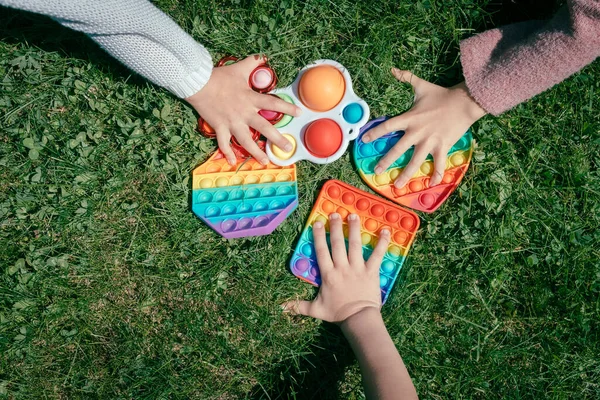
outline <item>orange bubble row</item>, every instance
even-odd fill
[[[393,241],[404,248],[408,247],[419,225],[418,217],[413,213],[390,203],[384,202],[376,197],[338,181],[328,181],[323,188],[314,206],[309,223],[311,224],[317,221],[321,221],[328,227],[328,216],[333,212],[339,213],[346,227],[347,218],[350,213],[355,213],[361,217],[362,233],[366,239],[366,235],[379,236],[381,230],[386,229],[391,232]]]

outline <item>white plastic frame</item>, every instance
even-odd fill
[[[326,164],[338,160],[346,151],[350,141],[357,138],[361,127],[369,121],[370,111],[368,104],[354,93],[349,72],[342,64],[332,60],[318,60],[311,64],[304,67],[290,86],[273,90],[271,94],[286,94],[292,98],[295,104],[303,110],[301,116],[293,118],[289,124],[278,129],[279,133],[292,135],[296,142],[296,151],[289,159],[283,160],[274,155],[271,149],[271,141],[267,142],[266,150],[269,158],[275,165],[286,166],[301,160],[307,160],[317,164]],[[333,109],[323,112],[314,111],[306,107],[299,98],[298,89],[298,84],[304,73],[309,69],[320,65],[331,65],[338,69],[342,74],[345,80],[345,92],[340,102]],[[338,123],[342,131],[342,142],[340,148],[331,156],[324,158],[318,157],[310,153],[304,143],[304,133],[310,123],[319,119],[330,119]],[[356,123],[352,124],[346,121],[343,116],[344,108],[353,103],[359,103],[363,110],[363,117]]]

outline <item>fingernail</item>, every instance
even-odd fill
[[[400,70],[394,67],[391,69],[391,71],[393,74],[397,74],[401,71]]]
[[[406,182],[402,181],[398,181],[394,183],[395,187],[399,189],[403,187],[404,186]]]
[[[319,221],[318,221],[314,223],[313,227],[317,229],[319,229],[323,228],[323,223]]]
[[[331,213],[329,217],[330,219],[331,220],[335,220],[340,218],[340,214],[336,213],[332,213],[332,215]]]
[[[292,144],[288,142],[284,147],[284,149],[286,152],[290,152],[294,149],[293,148]]]
[[[390,234],[390,231],[387,229],[382,229],[381,234],[381,235],[386,236]]]
[[[382,173],[384,171],[382,167],[381,166],[377,166],[375,169],[375,173],[378,175]]]
[[[233,166],[233,165],[237,164],[236,163],[235,159],[231,158],[228,158],[227,160],[229,164]]]
[[[355,220],[359,217],[355,214],[350,214],[348,217],[349,220]]]
[[[260,160],[260,163],[263,165],[267,165],[269,162],[268,158],[264,158]]]
[[[297,107],[296,108],[296,117],[300,116],[300,114],[301,116],[303,112],[301,108]]]
[[[369,143],[371,140],[370,136],[366,135],[364,137],[363,135],[362,141],[365,143]]]

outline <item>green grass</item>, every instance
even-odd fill
[[[287,261],[321,184],[332,177],[365,188],[347,156],[329,166],[298,164],[300,207],[271,236],[224,241],[190,212],[190,171],[213,152],[216,143],[195,133],[195,114],[188,106],[121,67],[86,38],[62,28],[45,18],[2,9],[0,20],[0,368],[0,398],[218,398],[363,398],[359,369],[338,328],[313,320],[282,315],[278,304],[292,298],[311,298],[315,291],[288,273]],[[460,187],[434,215],[421,214],[422,225],[400,279],[383,311],[385,321],[422,398],[600,398],[600,133],[600,62],[596,62],[560,85],[500,117],[486,117],[473,127],[478,146],[472,165]],[[338,60],[351,71],[357,93],[369,102],[374,116],[399,113],[411,107],[411,90],[396,83],[388,72],[391,66],[406,67],[435,82],[450,84],[459,81],[458,41],[495,23],[484,2],[466,1],[232,1],[163,0],[156,2],[217,57],[267,51],[283,85],[291,83],[298,69],[318,57]]]

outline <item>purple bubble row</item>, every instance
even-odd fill
[[[234,231],[251,229],[254,228],[258,228],[266,226],[273,218],[273,215],[263,215],[252,218],[246,217],[239,219],[227,219],[221,222],[219,226],[220,230],[225,233],[229,233]]]

